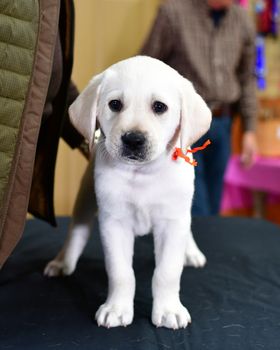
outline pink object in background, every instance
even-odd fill
[[[224,180],[224,189],[221,207],[221,211],[224,212],[228,210],[235,209],[248,208],[252,206],[252,190],[255,190],[269,193],[268,202],[273,203],[280,203],[280,158],[264,157],[258,157],[253,165],[249,170],[242,167],[239,156],[232,156],[228,164]]]
[[[248,0],[239,0],[239,4],[243,7],[248,8]]]

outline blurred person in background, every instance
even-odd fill
[[[195,88],[204,99],[212,110],[213,118],[210,131],[192,146],[200,146],[209,138],[212,143],[207,149],[194,155],[199,164],[196,168],[195,191],[192,211],[193,215],[215,215],[219,213],[223,184],[224,173],[231,151],[231,128],[233,111],[237,111],[241,116],[243,129],[241,161],[245,167],[251,166],[256,152],[255,126],[257,109],[256,93],[254,72],[255,62],[255,32],[252,24],[246,12],[231,0],[165,0],[159,8],[154,24],[140,53],[157,58],[168,64],[193,83]]]

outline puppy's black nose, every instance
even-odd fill
[[[126,132],[121,138],[124,145],[131,150],[137,150],[142,149],[146,141],[146,137],[145,136],[142,132],[137,131],[135,131],[130,132]]]

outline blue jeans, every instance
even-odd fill
[[[210,129],[202,138],[193,145],[193,148],[202,145],[207,139],[211,139],[211,144],[205,149],[194,154],[194,158],[199,162],[195,170],[195,190],[192,209],[192,215],[216,215],[219,213],[223,184],[223,179],[226,167],[231,151],[231,116],[223,116],[221,117],[213,117]]]

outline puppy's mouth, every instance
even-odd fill
[[[147,154],[146,150],[138,151],[133,151],[125,147],[122,148],[121,157],[122,159],[131,163],[142,163],[146,161],[147,159]]]

